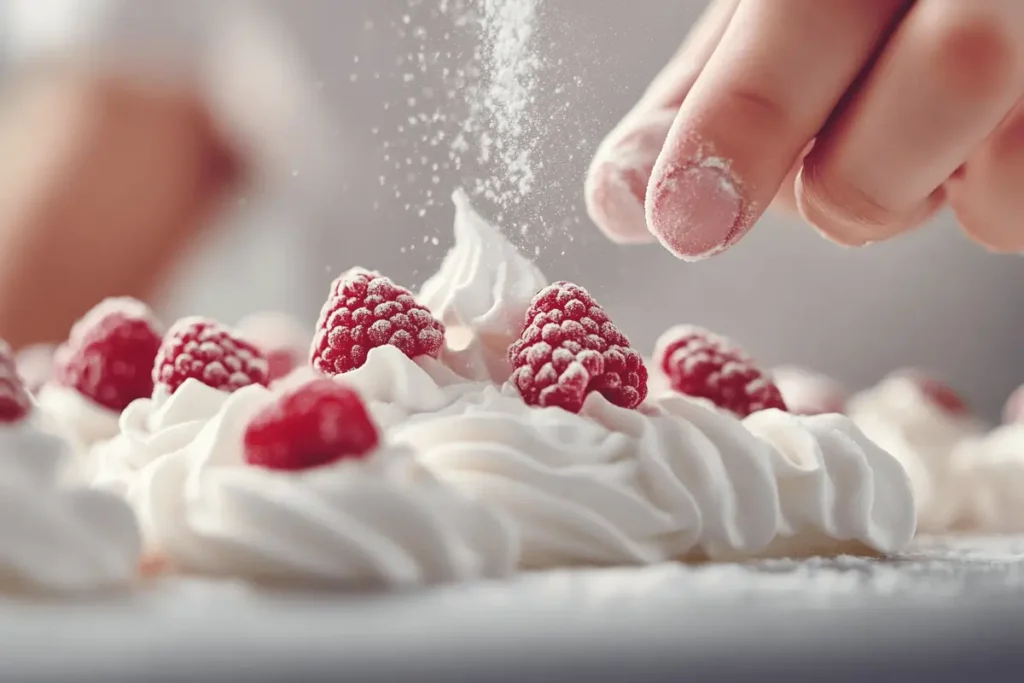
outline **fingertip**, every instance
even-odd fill
[[[729,160],[710,153],[707,146],[690,139],[666,149],[654,170],[647,194],[645,208],[648,228],[664,247],[678,258],[687,261],[700,261],[727,250],[747,233],[757,216],[746,196],[743,184],[735,174]]]
[[[644,202],[651,173],[676,115],[676,109],[664,108],[640,113],[630,113],[600,146],[589,169],[585,183],[585,200],[589,216],[609,238],[620,243],[647,243],[653,239],[647,229],[644,208]]]
[[[612,241],[623,244],[651,242],[652,238],[646,228],[643,201],[648,176],[635,169],[626,168],[605,159],[595,159],[589,170],[585,183],[585,201],[588,214],[601,231]]]

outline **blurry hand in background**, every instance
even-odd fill
[[[1010,0],[717,0],[636,106],[602,144],[591,167],[586,189],[589,214],[612,239],[625,243],[658,240],[678,257],[692,261],[719,253],[738,241],[773,201],[796,210],[828,237],[847,246],[888,239],[921,224],[948,202],[971,238],[996,251],[1024,251],[1024,110],[1019,103],[1024,90],[1024,1]]]
[[[187,89],[167,83],[137,80],[113,74],[71,69],[35,76],[9,93],[0,116],[0,285],[0,335],[15,345],[62,340],[78,315],[112,292],[145,299],[151,296],[237,178],[238,170],[232,155],[220,139],[199,99]]]

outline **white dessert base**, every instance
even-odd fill
[[[923,539],[908,552],[890,560],[846,557],[800,561],[768,560],[744,564],[664,565],[641,568],[549,571],[522,575],[511,580],[445,586],[404,593],[347,594],[259,589],[239,582],[170,577],[146,583],[132,595],[44,602],[37,599],[0,599],[0,641],[5,644],[0,679],[65,681],[242,680],[252,683],[283,680],[462,681],[564,680],[536,677],[558,671],[576,672],[587,680],[680,680],[678,672],[725,674],[721,680],[772,680],[766,673],[790,672],[788,680],[853,681],[878,662],[915,661],[913,673],[938,672],[932,681],[969,680],[947,677],[967,651],[980,651],[992,658],[998,638],[1019,638],[1024,621],[1024,536]],[[828,661],[842,661],[840,669],[831,670]],[[673,678],[664,667],[680,667]]]

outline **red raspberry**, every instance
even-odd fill
[[[727,339],[697,326],[681,325],[669,329],[660,337],[656,345],[655,359],[669,378],[672,388],[681,393],[709,400],[720,408],[730,411],[741,418],[758,411],[772,408],[787,410],[786,405],[777,387],[742,350]]]
[[[31,409],[31,400],[17,372],[12,351],[8,344],[0,339],[0,424],[12,424],[20,421],[28,415]]]
[[[251,384],[268,385],[268,368],[266,359],[258,349],[216,321],[195,317],[181,319],[175,323],[167,333],[159,350],[153,370],[153,379],[157,386],[171,395],[189,378],[195,379],[210,387],[229,392]]]
[[[959,394],[951,387],[943,382],[932,377],[923,371],[916,369],[909,369],[899,372],[898,376],[911,381],[925,397],[944,412],[954,416],[963,416],[970,413],[968,406]]]
[[[378,273],[356,268],[345,273],[333,282],[329,297],[321,311],[312,348],[312,365],[320,372],[329,376],[345,373],[364,365],[370,350],[383,345],[394,345],[410,358],[425,355],[437,358],[444,341],[445,328],[442,323],[434,318],[428,309],[416,303],[411,293]]]
[[[148,307],[141,302],[130,298],[114,298],[105,300],[91,310],[72,327],[68,340],[59,347],[54,355],[52,379],[55,384],[71,388],[97,404],[118,413],[134,400],[153,395],[152,369],[161,341],[159,326]]]
[[[579,412],[588,394],[596,390],[612,403],[625,408],[635,408],[646,398],[648,373],[641,357],[586,290],[578,285],[562,281],[548,286],[536,294],[526,314],[526,326],[520,338],[509,347],[508,358],[514,370],[511,379],[526,403],[545,407],[556,406],[571,412]]]
[[[274,382],[287,376],[299,366],[301,362],[301,356],[289,349],[268,349],[265,353],[268,365],[268,382]]]
[[[275,402],[256,415],[249,424],[244,435],[245,458],[249,464],[271,469],[295,471],[326,465],[345,458],[360,458],[366,456],[377,447],[379,440],[378,432],[361,398],[355,390],[332,379],[320,378],[309,382],[281,395]]]

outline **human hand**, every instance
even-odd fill
[[[201,101],[188,89],[160,81],[147,83],[112,73],[81,70],[64,70],[40,75],[12,92],[0,117],[0,335],[16,346],[62,340],[71,324],[94,304],[107,296],[126,295],[144,299],[151,297],[174,262],[182,254],[236,178],[238,170],[233,155],[221,141]]]
[[[830,239],[851,247],[890,238],[919,225],[948,202],[971,238],[995,251],[1024,251],[1024,105],[1024,1],[1007,0],[715,0],[683,46],[637,104],[599,148],[587,177],[586,196],[590,217],[616,242],[642,242],[657,239],[680,259],[697,260],[717,254],[739,241],[772,201],[796,210]]]

